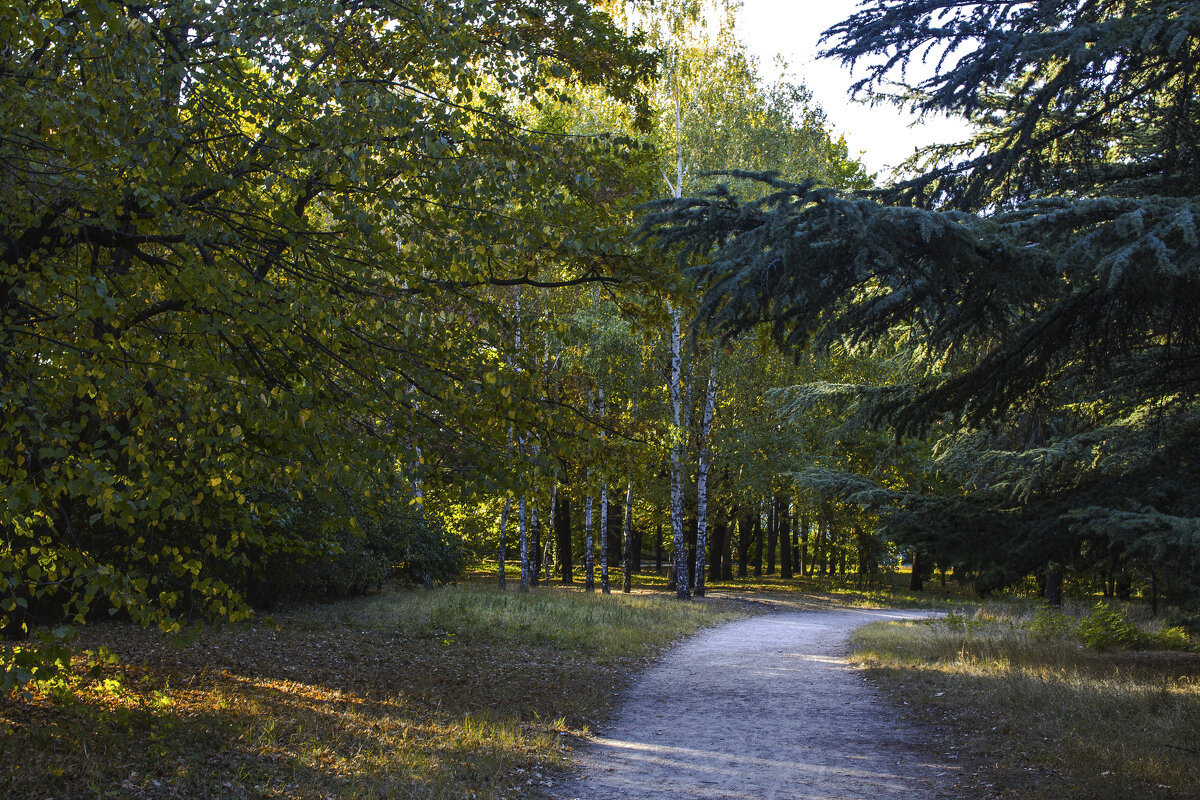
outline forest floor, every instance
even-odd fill
[[[784,799],[871,798],[875,800],[924,800],[965,796],[958,775],[964,770],[952,754],[940,753],[930,740],[930,728],[913,726],[893,704],[880,697],[846,659],[848,636],[857,628],[871,621],[919,618],[929,612],[842,609],[774,613],[729,623],[689,638],[636,680],[612,722],[578,752],[581,772],[553,793],[564,800],[651,800],[659,798]]]
[[[753,614],[757,607],[729,601],[681,603],[661,592],[603,595],[569,588],[496,589],[492,577],[468,576],[461,584],[430,590],[389,589],[371,597],[279,609],[249,624],[202,631],[193,643],[176,648],[169,637],[124,623],[90,624],[81,629],[72,665],[55,678],[0,695],[0,798],[23,800],[102,798],[157,800],[284,798],[291,800],[526,797],[551,784],[556,769],[565,765],[572,749],[609,710],[620,688],[661,650],[698,629]]]
[[[579,748],[613,747],[622,703],[680,696],[694,704],[669,715],[659,707],[648,712],[654,748],[674,740],[719,772],[720,742],[702,746],[696,734],[729,736],[713,715],[732,702],[748,703],[732,715],[758,727],[772,721],[778,743],[796,749],[784,758],[746,751],[742,781],[722,794],[705,782],[690,798],[746,796],[740,784],[758,772],[777,775],[774,762],[799,760],[808,767],[795,786],[817,787],[816,779],[836,779],[825,796],[790,787],[788,797],[941,797],[1029,797],[1022,787],[1046,789],[1039,797],[1094,797],[1095,783],[1082,783],[1023,744],[1006,759],[994,755],[1012,747],[997,737],[1010,728],[1042,731],[1009,709],[1005,726],[977,721],[998,703],[975,682],[954,688],[958,640],[942,635],[936,651],[885,657],[872,650],[866,665],[885,695],[878,694],[845,661],[845,633],[865,621],[913,616],[865,609],[922,607],[927,613],[978,606],[935,585],[920,595],[892,588],[857,590],[840,581],[762,577],[712,584],[704,601],[680,604],[666,591],[663,576],[639,575],[632,595],[587,593],[580,587],[542,586],[527,592],[497,590],[491,571],[476,571],[457,585],[431,591],[390,589],[376,596],[276,610],[274,619],[203,632],[193,644],[177,650],[166,637],[116,622],[83,628],[75,660],[60,677],[0,696],[0,797],[27,800],[82,798],[284,798],[299,800],[410,798],[592,797],[590,783],[564,794],[561,785]],[[684,683],[647,691],[638,683],[664,663],[689,660],[698,643],[720,641],[724,623],[745,624],[767,639],[758,655],[738,636],[732,652],[684,677],[720,680],[694,699]],[[1178,693],[1200,701],[1199,665],[1179,657],[1139,678],[1148,716],[1175,707],[1184,731],[1200,706],[1176,703]],[[840,767],[821,761],[824,750],[850,761],[861,792],[837,783]],[[1190,760],[1200,743],[1181,733],[1158,737],[1174,748],[1163,751]],[[1054,714],[1061,721],[1097,704],[1095,694],[1077,693]],[[986,647],[972,665],[998,664],[991,628],[969,627]],[[1177,774],[1159,769],[1155,782],[1184,787],[1195,773],[1186,768]],[[1041,709],[1042,698],[1021,690],[1008,705]],[[821,694],[836,707],[828,718],[813,717],[813,704]],[[1126,676],[1131,657],[1113,655],[1103,662]],[[1124,690],[1111,698],[1120,719],[1132,694]],[[1060,649],[1038,655],[1057,664],[1078,649]],[[883,631],[913,649],[901,623]],[[833,621],[806,640],[802,629],[823,619]],[[1046,748],[1063,749],[1050,733],[1036,733]],[[1195,797],[1163,788],[1158,797]],[[762,745],[750,734],[741,740],[748,748]],[[754,800],[777,791],[759,786]],[[941,624],[913,629],[933,635]]]

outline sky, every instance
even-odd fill
[[[781,55],[789,66],[789,77],[801,79],[813,93],[835,131],[845,136],[852,155],[859,155],[869,171],[877,172],[882,180],[890,175],[889,169],[911,155],[915,148],[929,143],[958,141],[966,138],[968,128],[961,121],[939,118],[917,123],[914,116],[889,105],[871,106],[849,100],[848,89],[859,75],[851,72],[834,59],[816,59],[820,34],[829,27],[851,15],[859,0],[743,0],[744,5],[738,16],[738,33],[750,52],[759,58],[761,75],[770,79],[779,77],[774,56]]]

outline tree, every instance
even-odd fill
[[[172,630],[187,609],[236,620],[248,613],[236,578],[269,552],[326,557],[340,547],[336,536],[404,515],[420,479],[452,461],[473,464],[480,474],[505,475],[507,431],[552,427],[552,408],[499,360],[505,309],[488,288],[544,284],[535,268],[551,259],[568,271],[550,285],[614,279],[611,250],[579,220],[604,206],[588,176],[605,157],[603,145],[530,133],[512,109],[520,103],[552,99],[566,81],[600,88],[633,105],[655,62],[603,14],[576,0],[404,4],[290,0],[142,4],[81,1],[9,4],[0,14],[0,180],[6,201],[0,216],[0,574],[0,614],[34,603],[65,603],[78,622],[102,604]],[[292,525],[305,511],[317,511],[311,529]]]
[[[851,62],[872,60],[860,90],[878,90],[897,68],[919,57],[939,68],[901,97],[921,110],[960,113],[978,125],[976,138],[958,147],[934,148],[913,164],[924,171],[880,191],[846,195],[814,184],[762,179],[773,195],[745,202],[729,190],[666,205],[647,219],[646,228],[702,263],[690,272],[705,290],[702,312],[714,330],[728,337],[767,321],[778,345],[792,353],[839,344],[862,349],[903,346],[906,368],[891,384],[827,387],[825,398],[896,432],[941,438],[939,466],[958,490],[906,492],[894,498],[888,525],[911,532],[922,528],[962,557],[977,544],[992,543],[969,566],[992,573],[991,586],[1031,572],[1094,565],[1115,555],[1149,566],[1171,562],[1174,586],[1193,585],[1200,544],[1191,443],[1197,432],[1195,363],[1200,343],[1200,248],[1195,231],[1200,163],[1200,107],[1194,90],[1200,71],[1200,10],[1183,2],[906,3],[878,0],[829,31],[830,54]]]

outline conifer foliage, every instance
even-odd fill
[[[654,208],[643,228],[699,265],[689,269],[705,290],[702,316],[726,338],[766,323],[780,346],[793,354],[814,347],[897,348],[906,355],[898,379],[885,385],[815,387],[802,394],[811,404],[834,404],[901,435],[939,438],[939,469],[951,489],[892,494],[887,522],[895,535],[935,548],[940,560],[975,569],[987,587],[1049,568],[1104,565],[1111,575],[1132,569],[1178,593],[1193,585],[1200,548],[1200,507],[1195,496],[1200,376],[1200,189],[1200,9],[1188,2],[954,2],[877,0],[827,32],[828,54],[868,68],[857,90],[875,94],[906,65],[923,62],[937,70],[897,98],[921,110],[962,114],[977,126],[971,142],[931,148],[909,163],[909,177],[887,188],[854,194],[760,175],[773,194],[747,202],[726,189]],[[861,477],[845,481],[861,493]]]

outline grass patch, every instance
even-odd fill
[[[858,589],[854,576],[800,577],[786,580],[772,575],[706,582],[706,593],[715,598],[734,598],[765,601],[798,609],[837,607],[905,608],[949,609],[976,602],[960,592],[957,584],[951,582],[944,588],[933,582],[927,582],[927,591],[913,592],[906,589],[908,575],[885,575],[871,588]],[[635,574],[633,581],[634,588],[666,591],[667,577],[651,573]],[[618,577],[612,580],[619,586]]]
[[[646,594],[602,596],[548,588],[508,593],[470,583],[431,591],[391,591],[371,598],[283,611],[275,616],[277,627],[256,626],[205,632],[193,645],[178,651],[155,633],[117,624],[86,627],[70,672],[0,699],[0,796],[19,798],[450,798],[527,796],[550,784],[553,769],[565,763],[575,738],[604,717],[623,682],[660,648],[698,628],[746,615],[747,609],[719,601],[685,604]]]
[[[953,615],[948,620],[908,623],[874,623],[856,633],[854,659],[910,713],[952,730],[945,752],[977,766],[975,794],[1030,799],[1200,798],[1200,654],[1161,650],[1105,650],[1083,645],[1098,625],[1125,629],[1100,615],[1054,617],[1028,603],[1003,606],[987,606],[971,614]]]

